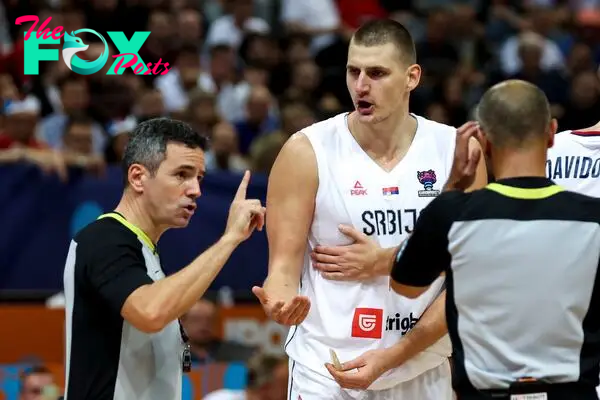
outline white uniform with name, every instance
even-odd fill
[[[569,130],[556,134],[554,145],[548,152],[546,165],[547,177],[567,190],[594,197],[600,197],[600,131],[573,131]],[[600,386],[597,386],[597,392],[600,397]]]
[[[572,191],[595,197],[600,197],[600,131],[564,131],[555,135],[555,142],[553,147],[549,149],[546,165],[547,169],[547,176],[566,189]]]
[[[415,137],[406,155],[392,171],[387,172],[380,167],[365,153],[352,136],[347,125],[347,114],[340,114],[334,117],[307,127],[303,131],[312,144],[317,160],[319,185],[302,274],[300,293],[311,298],[311,309],[306,319],[299,326],[291,328],[285,346],[290,359],[290,400],[317,400],[350,399],[441,400],[452,399],[452,393],[448,357],[451,353],[451,344],[447,336],[431,347],[399,368],[390,371],[375,381],[367,391],[342,390],[323,365],[331,361],[329,349],[335,350],[341,362],[349,361],[369,350],[388,348],[397,343],[417,322],[423,313],[443,289],[445,280],[439,277],[423,295],[415,299],[405,298],[390,290],[387,275],[368,282],[339,282],[325,279],[312,265],[309,254],[316,245],[344,245],[351,241],[337,230],[340,224],[349,224],[368,235],[385,248],[397,246],[412,232],[418,215],[440,192],[449,175],[453,159],[456,129],[415,115],[418,123]],[[423,253],[423,263],[427,262],[428,255]]]

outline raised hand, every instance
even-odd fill
[[[240,242],[246,240],[252,233],[255,229],[262,230],[264,226],[266,209],[258,199],[246,199],[247,188],[250,180],[250,172],[246,171],[235,195],[230,207],[225,234]]]
[[[479,139],[480,133],[478,123],[470,121],[461,126],[456,133],[456,140],[453,165],[448,181],[444,188],[446,190],[464,190],[470,187],[474,182],[479,161],[482,156],[481,148],[468,145],[472,138]]]

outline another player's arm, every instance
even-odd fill
[[[277,322],[288,325],[293,325],[302,321],[308,312],[308,299],[303,299],[304,304],[296,304],[296,312],[292,303],[296,302],[309,231],[312,223],[318,186],[318,174],[315,154],[311,144],[305,135],[300,132],[292,136],[282,148],[270,172],[266,202],[268,211],[266,226],[269,249],[269,258],[268,275],[262,288],[253,289],[269,316]]]

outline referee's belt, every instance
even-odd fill
[[[512,383],[508,389],[499,389],[479,390],[480,394],[476,395],[458,395],[458,400],[482,400],[486,399],[503,400],[598,400],[598,395],[595,387],[576,382],[566,383],[549,383],[529,378],[526,378]]]

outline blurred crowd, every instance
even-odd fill
[[[239,171],[247,168],[267,174],[287,137],[312,123],[353,108],[345,83],[347,44],[354,29],[370,18],[392,17],[406,25],[414,36],[424,76],[411,98],[411,112],[457,127],[468,120],[484,89],[504,79],[517,78],[533,82],[546,92],[561,130],[585,127],[600,121],[600,0],[154,0],[0,0],[0,163],[29,162],[68,180],[69,168],[79,168],[100,176],[108,165],[119,163],[129,134],[140,121],[164,115],[188,121],[199,133],[211,138],[206,160],[207,171]],[[284,399],[287,379],[286,359],[255,353],[255,349],[217,340],[214,334],[215,303],[202,298],[182,320],[190,336],[195,363],[243,361],[249,366],[248,390],[216,393],[212,399]],[[51,16],[47,29],[63,26],[66,33],[88,27],[107,37],[110,55],[104,69],[92,75],[77,75],[60,59],[41,62],[39,75],[24,75],[24,34],[32,24],[15,25],[15,20],[22,15],[38,15],[41,23]],[[135,75],[130,67],[123,75],[107,74],[118,51],[105,33],[122,30],[128,39],[137,31],[152,32],[138,53],[145,63],[169,63],[167,74]],[[52,386],[49,372],[42,368],[31,370],[22,376],[21,400],[42,400],[43,388]],[[78,34],[89,47],[77,56],[91,61],[99,57],[105,48],[94,34]],[[62,44],[45,46],[61,50]]]
[[[2,0],[0,11],[0,92],[3,102],[0,130],[0,162],[28,161],[66,177],[66,166],[78,167],[100,174],[106,165],[119,162],[129,133],[138,122],[157,116],[170,116],[186,120],[212,141],[206,160],[208,170],[240,171],[247,168],[267,173],[286,138],[309,124],[353,107],[345,87],[345,65],[348,40],[354,29],[369,18],[388,17],[399,20],[410,29],[417,44],[418,60],[423,68],[423,79],[411,99],[411,112],[456,126],[466,121],[484,88],[508,77],[531,81],[546,91],[562,130],[586,126],[600,119],[600,84],[596,73],[600,59],[600,0],[176,0]],[[68,33],[86,27],[104,35],[108,31],[123,31],[128,38],[136,31],[152,32],[138,53],[145,63],[170,63],[167,74],[134,75],[131,68],[121,75],[106,75],[114,60],[111,56],[102,71],[91,75],[79,75],[71,71],[62,60],[40,62],[40,75],[25,75],[23,70],[24,34],[32,24],[15,25],[16,17],[37,14],[41,22],[52,16],[47,28],[63,26]],[[89,47],[79,57],[90,60],[97,59],[105,48],[95,35],[79,34]],[[110,56],[119,54],[113,43],[108,40]],[[62,48],[58,43],[47,48]]]

